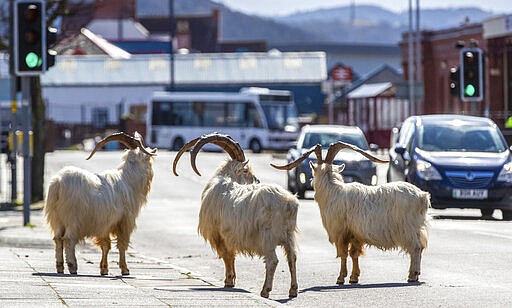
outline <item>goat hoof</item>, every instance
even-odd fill
[[[100,275],[104,276],[107,275],[108,275],[108,269],[101,269],[100,271]]]
[[[410,283],[413,282],[418,282],[420,273],[418,272],[414,272],[410,274],[407,281]]]
[[[129,270],[122,270],[121,274],[124,276],[129,275],[130,275],[130,274]]]
[[[297,289],[293,289],[295,290],[290,290],[289,292],[289,296],[290,298],[294,298],[297,297],[298,293]]]
[[[336,283],[336,284],[341,285],[345,284],[344,283],[344,279],[338,279]]]
[[[268,298],[269,296],[269,291],[265,290],[262,290],[260,294],[260,296],[264,298]]]
[[[233,288],[235,285],[232,283],[225,283],[224,288]]]

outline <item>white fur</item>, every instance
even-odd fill
[[[427,210],[430,206],[430,195],[410,183],[402,182],[394,182],[378,186],[368,186],[358,183],[344,183],[340,173],[344,167],[325,163],[318,165],[310,163],[314,177],[313,185],[315,192],[315,199],[319,206],[323,224],[329,236],[329,241],[337,247],[337,256],[341,258],[341,268],[337,283],[342,285],[348,273],[346,266],[347,257],[349,252],[353,263],[352,273],[349,281],[357,284],[360,272],[357,258],[364,253],[364,245],[373,246],[383,250],[399,249],[409,254],[411,258],[408,281],[417,281],[420,274],[421,252],[426,248],[428,240],[428,233]]]
[[[86,238],[94,238],[95,243],[102,249],[102,259],[100,265],[100,273],[104,275],[108,274],[108,267],[107,254],[111,247],[111,235],[116,237],[120,255],[119,264],[123,275],[130,274],[125,259],[125,252],[129,244],[131,234],[136,225],[136,220],[142,206],[146,203],[153,176],[152,162],[153,158],[137,149],[126,151],[123,157],[123,161],[116,169],[104,171],[97,174],[75,167],[65,167],[56,174],[50,182],[45,209],[46,218],[52,230],[56,247],[56,262],[57,272],[63,273],[63,247],[66,252],[66,260],[70,273],[77,274],[77,263],[75,253],[75,245]]]
[[[282,246],[287,257],[291,278],[290,296],[297,296],[296,264],[296,220],[299,203],[297,198],[278,185],[259,184],[248,164],[233,160],[229,160],[221,165],[207,184],[202,192],[198,231],[209,242],[212,247],[224,261],[226,269],[225,287],[234,287],[236,275],[234,265],[236,254],[240,253],[252,256],[262,256],[266,264],[266,278],[260,295],[267,298],[272,288],[273,277],[278,261],[275,251],[277,246]]]

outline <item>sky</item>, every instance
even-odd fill
[[[401,12],[408,11],[409,7],[409,0],[212,0],[216,2],[222,3],[234,10],[255,15],[268,16],[272,16],[287,15],[293,13],[318,9],[342,6],[348,6],[353,2],[357,5],[369,4],[378,5],[396,13]],[[475,7],[498,14],[512,13],[512,0],[420,0],[420,8],[447,8],[470,7]],[[415,7],[417,0],[412,0],[413,8]]]

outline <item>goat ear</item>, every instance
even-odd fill
[[[315,170],[318,166],[318,164],[316,164],[311,161],[309,161],[310,166],[312,170]]]
[[[345,169],[345,165],[344,163],[340,165],[332,165],[333,167],[333,171],[339,173],[340,173]]]

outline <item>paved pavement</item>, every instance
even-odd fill
[[[31,211],[31,227],[23,227],[23,212],[15,210],[0,211],[0,307],[59,307],[63,306],[76,307],[189,307],[193,306],[210,307],[269,307],[283,306],[279,302],[268,300],[242,289],[225,289],[222,282],[211,278],[198,275],[187,269],[176,266],[165,261],[142,255],[132,249],[127,250],[127,261],[131,275],[121,276],[117,264],[118,254],[114,247],[109,254],[109,276],[99,276],[99,263],[101,255],[98,249],[87,242],[77,246],[78,275],[57,274],[55,269],[54,248],[51,233],[43,218],[42,210],[37,207]]]

